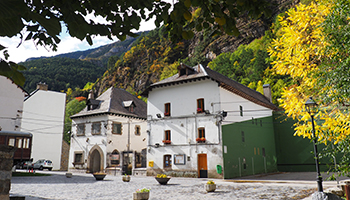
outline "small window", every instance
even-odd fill
[[[264,158],[266,156],[265,152],[265,148],[262,148],[262,154]]]
[[[141,130],[139,129],[141,129],[139,125],[135,125],[135,135],[136,135],[140,136],[141,134]]]
[[[92,130],[91,131],[92,135],[102,134],[101,133],[101,123],[99,122],[95,122],[93,123],[92,124]]]
[[[242,138],[242,142],[245,142],[245,138],[244,131],[242,131],[241,134]]]
[[[18,138],[16,141],[16,144],[17,148],[22,148],[22,138]]]
[[[169,169],[170,168],[171,170],[172,164],[171,155],[164,155],[164,159],[163,168],[165,169]]]
[[[77,133],[78,137],[80,135],[85,135],[85,124],[78,124],[77,127]]]
[[[171,111],[170,106],[171,104],[170,103],[166,103],[165,105],[164,103],[164,116],[171,116]]]
[[[81,152],[75,152],[74,159],[74,164],[83,164],[83,153]]]
[[[29,144],[30,140],[29,138],[24,138],[23,141],[23,148],[28,149],[29,148]]]
[[[204,100],[202,97],[201,99],[197,99],[197,113],[203,113],[204,111]]]
[[[164,137],[163,143],[166,144],[170,144],[171,142],[171,131],[169,130],[167,130],[164,132],[164,134],[165,132]]]
[[[15,146],[15,138],[14,137],[10,137],[8,142],[8,146]]]
[[[134,104],[130,105],[129,110],[130,112],[134,112],[134,105],[132,105]]]
[[[122,124],[120,123],[113,123],[112,128],[112,134],[117,134],[121,135],[122,133]]]
[[[240,116],[244,117],[243,116],[243,107],[241,106],[239,106],[240,112]]]
[[[111,165],[114,166],[119,166],[120,162],[120,155],[118,150],[114,150],[111,155],[110,159],[111,161]]]
[[[198,128],[198,138],[195,140],[199,143],[204,143],[206,141],[205,134],[205,128]]]

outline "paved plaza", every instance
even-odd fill
[[[310,199],[310,195],[317,190],[316,177],[316,173],[307,172],[299,173],[279,173],[268,175],[252,176],[229,180],[213,179],[217,185],[217,190],[213,193],[207,193],[203,187],[208,179],[172,177],[167,185],[159,185],[157,181],[153,177],[139,176],[131,176],[131,182],[122,182],[121,175],[107,175],[103,181],[96,181],[92,174],[74,173],[72,178],[66,178],[65,172],[54,172],[44,171],[39,173],[49,173],[53,175],[49,176],[12,177],[10,195],[25,196],[27,200],[51,200],[55,199],[66,200],[81,200],[88,199],[101,200],[132,200],[132,193],[138,189],[146,188],[151,189],[150,196],[150,200],[211,200],[218,199],[222,200],[229,199],[277,199]],[[324,181],[323,184],[325,189],[338,186],[336,181]]]

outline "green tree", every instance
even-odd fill
[[[69,117],[79,112],[85,108],[86,104],[86,102],[84,101],[80,101],[80,103],[77,99],[73,99],[66,104],[65,118],[64,129],[64,133],[63,140],[70,144],[70,140],[72,125],[72,121]]]

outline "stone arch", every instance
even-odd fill
[[[92,173],[102,171],[104,170],[104,157],[102,149],[97,145],[96,145],[92,147],[89,153],[88,160],[88,171]]]

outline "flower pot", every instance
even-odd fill
[[[133,192],[133,200],[148,200],[149,198],[149,192],[143,192],[139,193],[135,192],[134,194]]]
[[[106,175],[107,174],[99,173],[97,174],[93,174],[93,176],[94,176],[96,180],[103,180]]]
[[[122,176],[123,183],[124,182],[129,182],[130,180],[130,176]]]
[[[71,178],[72,177],[72,173],[67,172],[66,174],[65,174],[67,178]]]
[[[161,178],[155,177],[155,178],[159,183],[159,184],[164,185],[168,184],[167,183],[170,179],[170,177],[166,178]]]
[[[206,184],[205,187],[206,191],[209,192],[214,192],[216,189],[216,184]]]

